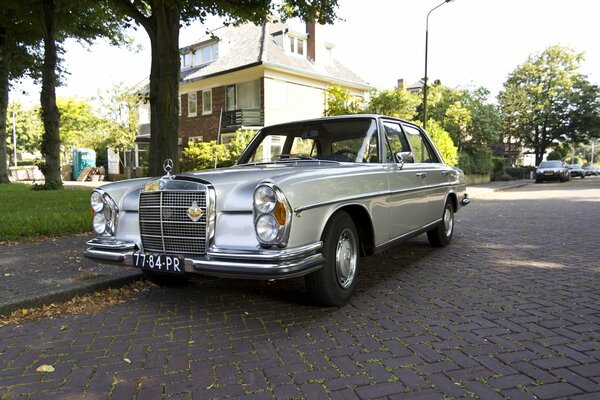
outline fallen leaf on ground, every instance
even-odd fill
[[[40,366],[35,370],[38,372],[48,373],[56,371],[55,370],[55,368],[53,366],[45,364],[44,364]]]

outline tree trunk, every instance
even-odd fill
[[[0,48],[0,183],[10,183],[7,166],[7,149],[6,142],[7,134],[6,125],[6,120],[8,101],[9,82],[8,75],[8,69],[5,49],[6,47],[2,42],[0,44],[4,48]]]
[[[43,18],[42,23],[44,36],[43,40],[44,44],[44,60],[42,68],[42,88],[40,96],[42,122],[44,126],[44,132],[41,145],[41,152],[45,159],[45,163],[42,167],[42,171],[45,177],[45,189],[58,189],[62,188],[60,156],[59,111],[56,104],[56,95],[55,90],[57,82],[57,76],[56,72],[57,64],[56,30],[56,16],[54,0],[44,0],[43,5]]]
[[[153,30],[146,29],[151,40],[152,56],[150,79],[150,94],[151,130],[149,156],[149,172],[150,176],[164,175],[163,164],[164,160],[168,158],[172,159],[174,164],[173,172],[179,172],[178,124],[179,120],[178,102],[180,73],[179,36],[179,29],[180,9],[176,2],[171,2],[164,0],[156,0],[153,5],[152,22]]]

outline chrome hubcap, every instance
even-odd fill
[[[347,289],[352,283],[355,276],[358,256],[356,240],[353,232],[349,229],[344,229],[340,235],[337,243],[336,252],[336,273],[338,282],[342,288]]]
[[[452,206],[448,205],[445,209],[444,214],[444,225],[445,233],[446,237],[450,237],[452,233],[453,229],[453,213],[450,207]]]

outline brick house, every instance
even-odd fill
[[[190,141],[208,141],[217,139],[219,120],[222,112],[221,129],[222,142],[226,144],[238,128],[258,129],[264,126],[299,119],[321,117],[324,111],[326,96],[325,90],[332,84],[337,84],[355,96],[362,97],[372,88],[366,82],[332,57],[333,44],[323,41],[322,26],[314,23],[305,23],[305,32],[295,31],[284,23],[266,23],[260,26],[249,23],[236,27],[231,26],[218,28],[197,42],[181,49],[180,117],[179,122],[180,142],[183,147]],[[138,152],[145,151],[143,142],[149,139],[149,123],[142,126],[138,141]],[[142,110],[141,120],[148,122],[149,110]]]

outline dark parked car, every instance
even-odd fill
[[[536,170],[535,181],[537,183],[541,183],[545,181],[555,180],[559,180],[560,182],[564,182],[570,179],[570,175],[569,170],[563,162],[559,160],[552,160],[550,161],[544,161],[540,163]]]
[[[592,166],[587,166],[583,167],[583,169],[585,171],[585,175],[588,176],[597,176],[599,173],[598,167]]]
[[[571,164],[567,166],[570,172],[570,176],[573,177],[578,176],[582,178],[582,179],[585,178],[586,173],[585,172],[581,165],[577,164]]]

